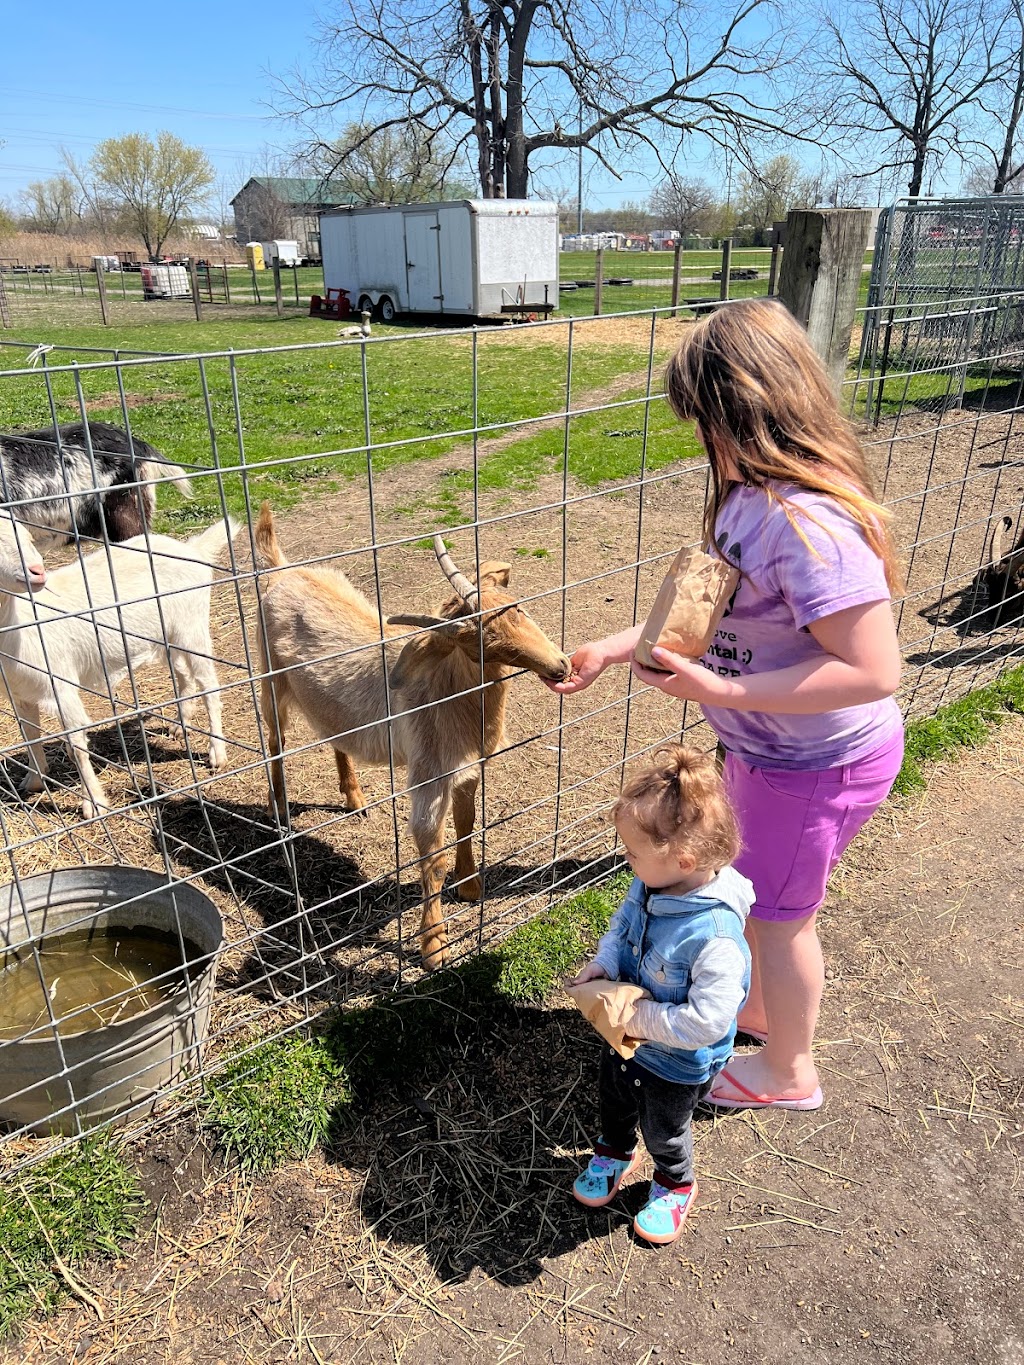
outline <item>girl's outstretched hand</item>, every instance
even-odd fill
[[[567,695],[582,691],[598,678],[606,666],[604,654],[596,641],[580,646],[571,657],[572,672],[568,680],[555,682],[545,680],[545,685],[556,694]]]
[[[606,971],[594,961],[585,965],[566,985],[575,986],[596,979],[608,979]]]
[[[651,653],[662,667],[672,671],[665,673],[649,669],[634,659],[631,663],[631,671],[638,680],[679,699],[714,704],[723,704],[728,693],[728,683],[695,661],[657,647]]]

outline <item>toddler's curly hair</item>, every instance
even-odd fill
[[[616,823],[621,816],[628,816],[655,845],[690,853],[696,867],[720,868],[733,862],[741,847],[737,823],[713,754],[675,743],[661,746],[654,752],[649,763],[629,778],[610,813]]]

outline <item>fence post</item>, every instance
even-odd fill
[[[300,302],[297,275],[298,266],[293,264],[292,269],[295,303],[298,307]]]
[[[222,264],[224,287],[225,301],[228,305],[231,302],[229,280],[227,265],[225,260]]]
[[[276,256],[272,263],[276,312],[279,317],[283,317],[283,303],[280,259]]]
[[[778,278],[778,271],[779,263],[783,250],[782,244],[776,241],[772,246],[772,251],[767,291],[767,295],[770,297],[776,293]]]
[[[79,286],[80,296],[84,298],[85,296],[84,284],[82,278],[81,265],[76,263],[76,268]]]
[[[794,210],[787,216],[786,243],[779,280],[778,296],[792,314],[807,327],[809,338],[829,374],[837,393],[844,379],[871,217],[869,209],[835,209],[827,210]]]
[[[721,285],[720,290],[720,300],[728,300],[729,296],[732,246],[732,239],[724,239],[722,245]]]
[[[102,321],[105,326],[109,325],[109,321],[106,288],[105,272],[104,267],[100,265],[100,257],[93,258],[98,290]]]
[[[188,267],[193,304],[197,322],[202,320],[202,311],[195,258],[191,256],[188,259]]]
[[[676,318],[678,311],[678,305],[679,301],[682,245],[681,240],[675,244],[674,252],[671,297],[671,316]]]
[[[594,316],[600,316],[602,311],[603,277],[603,248],[599,247],[596,252],[595,271],[595,291]]]
[[[255,303],[260,304],[262,301],[259,289],[255,267],[250,262],[250,269],[251,279]]]
[[[6,288],[6,284],[1,274],[0,277],[0,325],[9,328],[12,324],[8,298]]]

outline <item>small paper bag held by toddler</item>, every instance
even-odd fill
[[[677,556],[659,591],[634,652],[636,660],[648,668],[664,671],[653,659],[651,651],[655,645],[685,657],[700,658],[711,642],[722,616],[739,580],[739,571],[724,560],[701,551],[684,547]]]
[[[625,1026],[630,1019],[638,1000],[652,998],[647,991],[634,984],[599,978],[576,985],[566,986],[566,990],[584,1016],[623,1058],[630,1059],[635,1054],[639,1040],[628,1036]]]

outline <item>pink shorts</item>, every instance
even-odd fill
[[[756,899],[750,918],[773,921],[792,921],[813,915],[824,901],[827,880],[850,842],[886,798],[901,767],[904,739],[902,729],[881,747],[850,764],[813,772],[753,767],[731,753],[726,756],[724,776],[738,820],[744,848],[733,865],[753,883]]]

